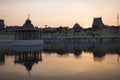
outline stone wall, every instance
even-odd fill
[[[15,35],[9,35],[3,34],[5,35],[0,35],[0,40],[14,40],[15,39]]]
[[[42,39],[57,38],[120,38],[120,30],[119,32],[120,29],[118,28],[107,28],[95,29],[89,28],[91,29],[86,29],[76,32],[73,30],[69,29],[63,32],[51,32],[41,33],[41,37]]]

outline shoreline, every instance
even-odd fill
[[[78,42],[83,43],[115,43],[113,42],[118,43],[120,43],[120,38],[51,38],[47,39],[43,39],[45,44],[50,43],[58,43],[62,42],[65,43],[67,42],[78,43],[76,42],[80,43]]]

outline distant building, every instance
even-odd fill
[[[77,22],[76,25],[75,23],[73,27],[74,31],[79,31],[83,29]]]
[[[5,23],[4,25],[4,20],[1,20],[0,18],[0,29],[4,29]]]
[[[101,17],[97,17],[99,18],[94,18],[93,21],[92,28],[87,28],[85,29],[82,27],[77,23],[76,22],[72,28],[59,26],[60,27],[54,28],[56,27],[49,27],[46,25],[45,24],[45,28],[38,28],[34,27],[34,25],[32,24],[30,19],[28,18],[23,25],[24,26],[9,26],[4,29],[5,30],[0,30],[0,34],[13,35],[14,35],[15,39],[18,40],[32,40],[45,39],[43,40],[52,39],[63,39],[61,38],[65,39],[70,38],[68,39],[72,38],[70,39],[76,38],[74,39],[79,38],[97,38],[106,39],[104,38],[111,39],[116,39],[120,38],[120,27],[116,26],[112,26],[104,25],[104,24]],[[1,25],[4,26],[4,21],[1,21]]]
[[[94,18],[92,26],[92,28],[104,28],[105,26],[103,22],[102,23],[102,18],[101,17],[99,18]]]
[[[15,34],[15,30],[21,28],[23,26],[6,26],[6,28],[4,30],[4,34],[9,34],[14,35]]]

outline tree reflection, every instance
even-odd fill
[[[5,56],[3,52],[1,52],[0,55],[0,65],[4,65],[5,63]]]
[[[57,45],[59,46],[55,45],[45,45],[43,52],[51,54],[49,53],[57,53],[59,55],[67,55],[71,53],[73,53],[75,57],[79,57],[82,53],[82,51],[79,46],[74,46],[70,45],[72,46],[68,45],[61,45],[63,46]]]
[[[48,44],[44,46],[44,50],[42,50],[46,53],[50,53],[48,54],[53,53],[57,53],[59,55],[67,55],[72,53],[72,55],[73,53],[75,57],[78,58],[81,56],[82,52],[82,51],[87,52],[92,52],[93,56],[94,56],[94,60],[97,61],[102,61],[103,60],[105,55],[109,53],[112,54],[116,54],[120,55],[120,45],[119,45],[116,43],[113,44],[112,42],[112,44],[108,43],[82,43],[72,44],[68,44],[62,43],[64,44],[59,43],[61,44],[57,43],[58,44],[54,43],[56,44],[51,43],[53,44]]]

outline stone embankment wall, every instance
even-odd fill
[[[109,28],[104,28],[102,29],[86,29],[79,31],[75,31],[71,29],[66,30],[62,31],[58,31],[54,32],[56,31],[52,32],[42,32],[41,35],[42,40],[43,39],[47,39],[62,38],[120,38],[120,29],[118,28],[111,28],[113,29]]]
[[[0,40],[14,40],[15,39],[15,35],[10,35],[12,34],[8,35],[4,34],[2,35],[0,35]]]

